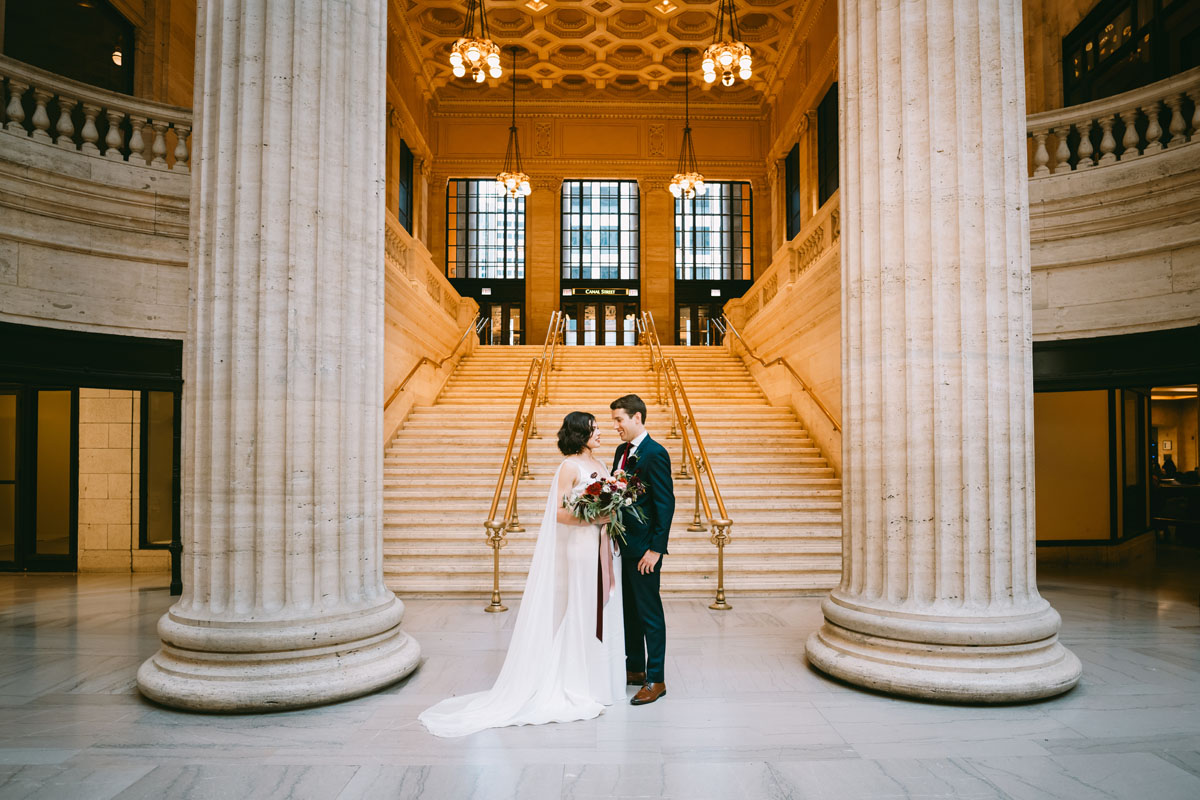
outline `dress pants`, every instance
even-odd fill
[[[631,672],[645,672],[647,683],[663,683],[665,671],[665,617],[660,594],[660,576],[663,560],[661,556],[653,572],[643,575],[637,570],[639,558],[624,557],[622,565],[623,603],[625,630],[626,669]]]

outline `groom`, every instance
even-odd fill
[[[641,687],[631,701],[632,706],[652,703],[666,694],[664,669],[665,661],[665,620],[660,593],[660,573],[674,511],[673,482],[669,455],[664,447],[649,437],[645,428],[646,406],[639,396],[630,394],[610,403],[615,430],[624,443],[616,450],[613,467],[639,476],[647,491],[634,505],[642,511],[644,521],[630,515],[626,518],[625,543],[621,548],[627,684]]]

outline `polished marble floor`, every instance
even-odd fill
[[[594,722],[489,731],[459,740],[438,740],[415,723],[418,711],[451,693],[485,688],[498,668],[513,616],[483,614],[481,601],[409,600],[405,627],[423,645],[424,665],[409,679],[375,695],[324,708],[262,715],[195,715],[160,708],[140,698],[134,688],[135,669],[156,648],[155,621],[170,604],[164,577],[0,575],[0,798],[128,798],[675,798],[701,800],[708,798],[1133,798],[1137,800],[1200,799],[1200,558],[1194,550],[1161,551],[1156,566],[1042,571],[1041,588],[1065,619],[1062,638],[1084,661],[1083,683],[1066,696],[1025,706],[954,706],[905,701],[841,685],[807,668],[802,643],[820,621],[818,598],[741,598],[731,591],[732,612],[712,612],[699,600],[669,600],[669,695],[644,708],[614,707]]]

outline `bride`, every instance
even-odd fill
[[[495,727],[593,719],[625,693],[625,667],[620,565],[602,525],[608,517],[588,525],[561,506],[564,497],[596,476],[608,476],[608,469],[594,456],[601,440],[594,415],[578,411],[567,414],[558,433],[558,447],[565,457],[552,480],[544,514],[509,648],[501,670],[491,690],[447,699],[424,711],[418,718],[432,734],[445,737],[461,736]]]

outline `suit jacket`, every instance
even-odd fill
[[[670,456],[663,446],[647,435],[626,465],[626,471],[639,477],[647,490],[633,505],[642,511],[646,520],[640,521],[630,514],[624,515],[626,544],[622,548],[622,555],[639,560],[648,549],[664,555],[668,552],[668,539],[675,506]],[[616,449],[613,464],[613,471],[619,468],[624,449],[630,446],[626,442]]]

